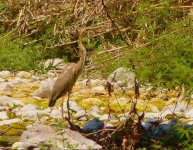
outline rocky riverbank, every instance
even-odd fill
[[[48,106],[48,98],[51,92],[55,80],[58,73],[57,71],[49,71],[48,73],[36,76],[29,72],[22,71],[14,74],[8,71],[1,71],[0,74],[0,145],[12,147],[13,149],[34,146],[34,141],[36,146],[45,141],[49,142],[50,139],[55,139],[55,146],[63,147],[75,145],[80,148],[79,146],[81,142],[77,142],[67,137],[65,144],[62,144],[61,137],[56,136],[52,137],[56,130],[51,127],[56,126],[60,123],[61,115],[61,99],[57,101],[56,106],[51,110]],[[93,118],[97,118],[101,121],[105,123],[106,126],[113,126],[118,125],[126,119],[124,115],[128,113],[130,108],[130,102],[132,101],[134,94],[132,87],[132,83],[134,78],[134,74],[119,68],[117,76],[118,83],[122,88],[116,85],[115,86],[114,94],[110,97],[104,87],[105,87],[106,80],[98,79],[86,79],[81,77],[76,84],[72,92],[70,99],[70,107],[74,122],[80,126],[84,126],[87,121]],[[151,123],[161,119],[165,130],[169,129],[170,119],[175,115],[181,121],[186,122],[186,124],[193,125],[193,106],[191,102],[188,106],[184,101],[179,101],[178,92],[177,90],[169,91],[165,89],[161,89],[153,90],[151,86],[147,86],[145,87],[140,87],[140,96],[137,103],[138,112],[143,112],[145,109],[145,116],[143,122],[143,126],[146,128],[150,128],[152,124]],[[92,147],[101,148],[96,143],[90,140],[87,145],[87,148]],[[109,118],[108,111],[108,103],[111,109],[111,118]],[[129,80],[125,82],[124,78],[118,75],[122,73]],[[63,106],[65,111],[65,115],[67,115],[66,101]],[[74,136],[82,136],[77,133],[70,133]],[[108,80],[112,80],[112,75],[110,75]],[[63,123],[62,125],[67,125],[67,123]],[[176,124],[174,120],[172,124]],[[73,131],[65,131],[69,133]],[[35,130],[38,130],[35,135]]]

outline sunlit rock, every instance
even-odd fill
[[[190,110],[185,113],[185,117],[192,118],[193,120],[193,109]]]
[[[15,118],[13,119],[0,121],[0,126],[5,125],[10,125],[12,123],[23,123],[23,121],[22,120],[18,118]]]
[[[0,78],[0,82],[5,82],[6,80],[2,78]]]
[[[94,116],[92,117],[99,118],[103,116],[99,114],[99,108],[95,106],[91,107],[88,111],[88,116]]]
[[[99,120],[104,121],[108,120],[109,119],[109,115],[107,114],[103,114],[99,119]]]
[[[1,113],[0,111],[0,120],[4,120],[10,118],[7,116],[7,112],[6,111],[2,111]]]
[[[17,150],[21,149],[25,149],[24,144],[23,142],[15,142],[12,146],[11,148],[14,149],[19,149]]]
[[[8,78],[12,76],[11,72],[9,71],[0,71],[0,78]]]
[[[121,67],[117,69],[111,74],[110,74],[107,80],[107,81],[111,83],[113,80],[117,82],[114,83],[119,86],[126,87],[133,87],[134,83],[135,75],[131,70],[130,72],[130,69],[122,67]]]
[[[78,105],[75,101],[71,100],[69,101],[70,109],[72,110],[76,112],[77,112],[83,109],[83,108]],[[66,101],[63,105],[64,110],[67,111],[67,103]]]
[[[0,99],[0,105],[4,105],[3,106],[5,105],[10,107],[17,106],[22,106],[26,105],[22,102],[18,100],[16,100],[13,98],[6,96],[1,96]]]
[[[49,98],[51,94],[54,84],[56,80],[56,78],[50,78],[46,80],[45,80],[40,83],[40,86],[38,90],[34,92],[34,97],[37,98],[35,97],[40,98]]]
[[[13,79],[9,80],[9,82],[11,85],[15,85],[28,83],[32,81],[25,79],[21,79],[20,77],[16,77]]]
[[[0,82],[0,90],[5,91],[12,91],[13,88],[12,87],[9,82]]]
[[[30,104],[28,104],[18,110],[16,111],[15,112],[16,116],[21,116],[23,120],[24,119],[35,120],[42,118],[40,117],[44,115],[49,115],[49,113],[47,113],[43,110],[39,110],[36,105]]]
[[[81,110],[77,112],[76,112],[74,116],[76,118],[84,117],[86,114],[85,110]]]
[[[190,110],[190,106],[189,108],[188,103],[184,102],[179,102],[179,103],[172,105],[171,105],[164,107],[160,113],[160,116],[164,117],[168,115],[173,114],[184,115],[186,111]]]
[[[25,131],[23,133],[20,139],[19,143],[15,144],[15,147],[18,149],[23,149],[21,148],[28,149],[31,147],[36,148],[41,148],[42,144],[46,144],[44,145],[50,144],[52,145],[54,149],[69,149],[68,145],[71,145],[71,149],[73,146],[73,149],[90,149],[88,148],[97,149],[101,149],[102,147],[93,141],[85,138],[79,133],[68,129],[64,129],[64,131],[60,133],[50,126],[45,125],[36,123],[31,126]]]
[[[61,118],[61,110],[57,109],[53,109],[50,114],[51,117],[56,118]]]
[[[97,87],[93,87],[91,90],[94,92],[104,92],[105,94],[105,91],[104,86],[95,86]]]
[[[22,71],[18,72],[15,76],[17,77],[24,78],[31,78],[31,76],[32,76],[30,72]]]

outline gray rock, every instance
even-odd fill
[[[20,123],[20,124],[24,122],[20,119],[16,118],[8,120],[4,120],[0,122],[0,126],[5,125],[10,125],[12,123]]]
[[[11,72],[9,71],[0,71],[0,78],[6,78],[11,77]]]
[[[53,109],[50,114],[51,117],[56,118],[61,118],[61,111],[58,109]]]
[[[24,144],[23,142],[16,142],[12,145],[12,149],[15,149],[19,150],[22,149],[20,150],[25,149]]]
[[[92,106],[89,110],[89,112],[95,112],[99,113],[99,108],[96,106]]]
[[[0,120],[4,120],[10,118],[7,116],[7,112],[6,111],[2,111],[1,113],[0,111]]]
[[[50,126],[45,125],[35,123],[37,124],[34,124],[25,131],[23,133],[19,142],[21,142],[20,143],[16,145],[21,145],[22,148],[26,149],[30,147],[40,148],[40,145],[45,144],[52,143],[50,144],[54,145],[53,149],[66,149],[71,148],[67,146],[69,145],[75,149],[90,149],[88,148],[97,149],[101,149],[102,147],[94,142],[94,141],[87,139],[84,137],[79,133],[65,128],[63,132],[59,131],[57,131],[53,128]],[[57,133],[60,132],[62,133]]]
[[[117,69],[110,75],[109,76],[107,80],[107,81],[111,83],[113,78],[115,77],[115,79],[117,82],[119,86],[126,87],[132,87],[134,83],[135,75],[134,73],[127,68],[121,67]]]
[[[6,96],[2,96],[1,98],[0,96],[0,105],[6,106],[4,105],[11,107],[16,106],[14,105],[18,106],[22,106],[26,105],[22,102],[18,100],[16,100],[10,97]]]
[[[81,110],[77,112],[76,112],[74,116],[76,118],[84,117],[86,114],[85,110]]]
[[[45,69],[51,69],[51,68],[63,70],[66,66],[66,64],[65,64],[63,59],[56,58],[54,59],[49,59],[44,62],[43,65]]]
[[[23,120],[24,119],[35,120],[39,119],[44,115],[49,115],[49,113],[47,113],[43,110],[39,110],[36,105],[30,104],[28,104],[23,107],[16,111],[14,111],[16,115],[17,116],[21,116]]]
[[[54,84],[56,80],[56,78],[50,78],[46,80],[45,80],[40,83],[40,86],[38,90],[34,92],[34,97],[37,98],[35,97],[40,98],[49,98],[51,94]]]
[[[100,118],[99,120],[104,121],[108,120],[109,116],[108,114],[103,114]]]
[[[16,76],[17,77],[26,78],[30,78],[31,77],[31,73],[29,72],[23,71],[21,71],[17,73]]]
[[[97,92],[105,92],[104,86],[95,86],[97,87],[93,87],[92,90],[92,91]]]
[[[193,120],[193,109],[190,110],[185,113],[185,117],[192,118]]]
[[[7,91],[12,91],[12,87],[9,82],[0,82],[0,90]]]
[[[71,100],[69,101],[70,109],[71,109],[76,112],[81,111],[79,110],[83,110],[83,108],[78,105],[75,101]],[[67,102],[65,102],[63,106],[64,110],[67,111]]]
[[[88,115],[90,116],[94,116],[92,117],[99,118],[103,116],[99,114],[99,108],[95,106],[91,107],[88,111]]]
[[[152,113],[153,112],[158,113],[159,111],[159,109],[155,106],[151,106]]]
[[[5,79],[1,78],[0,77],[0,82],[5,82]]]
[[[177,114],[184,115],[185,112],[191,109],[190,108],[189,106],[188,108],[188,104],[186,102],[182,101],[182,102],[177,103],[177,105],[173,105],[167,106],[163,108],[160,114],[161,117],[164,117],[170,114],[174,114],[172,113]]]
[[[13,79],[9,80],[9,82],[11,85],[15,85],[28,83],[31,81],[26,79],[21,79],[20,77],[16,77]]]

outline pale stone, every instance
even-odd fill
[[[0,71],[0,78],[6,78],[11,77],[11,72],[9,71]]]
[[[51,126],[41,124],[37,124],[37,123],[27,128],[27,131],[24,131],[21,137],[20,141],[21,146],[25,148],[23,149],[27,149],[30,147],[40,148],[40,145],[43,143],[47,144],[50,143],[56,146],[53,148],[58,149],[67,149],[70,147],[66,146],[70,144],[76,146],[75,149],[90,149],[88,148],[97,149],[101,149],[102,147],[93,141],[88,139],[87,139],[79,133],[68,129],[62,129],[64,130],[60,132],[64,134],[59,134],[59,131],[54,130]],[[65,141],[63,140],[66,139]]]
[[[127,68],[123,67],[121,67],[117,69],[110,75],[109,76],[107,80],[107,81],[111,83],[113,79],[114,78],[117,82],[119,87],[120,86],[127,87],[125,86],[132,87],[134,84],[135,74]]]
[[[9,82],[0,82],[0,90],[5,91],[12,91],[12,87]]]
[[[1,78],[0,77],[0,82],[5,82],[5,79]]]
[[[79,111],[76,113],[75,113],[74,117],[77,118],[84,117],[86,114],[85,110],[81,110]]]
[[[37,106],[32,104],[28,104],[26,105],[19,110],[15,112],[17,116],[22,116],[23,119],[36,120],[40,118],[41,116],[45,115],[49,115],[49,113],[48,113],[43,110],[41,110],[37,109]]]
[[[30,78],[31,77],[31,73],[29,72],[23,71],[21,71],[17,73],[16,76],[17,77],[26,78]]]
[[[49,98],[51,94],[54,84],[56,80],[56,78],[48,78],[50,79],[45,80],[40,83],[40,86],[38,90],[34,92],[34,97],[45,98]]]
[[[6,111],[2,111],[1,113],[0,111],[0,121],[1,119],[4,120],[10,118],[7,116],[7,112]]]
[[[152,113],[153,112],[158,113],[159,111],[159,109],[155,106],[151,106]]]
[[[109,115],[108,114],[104,114],[98,119],[102,121],[107,121],[109,119]]]
[[[79,106],[76,102],[77,101],[71,100],[69,101],[70,109],[71,109],[76,112],[77,112],[83,109],[83,108]],[[64,110],[67,111],[67,103],[66,101],[63,105]]]
[[[61,111],[58,109],[53,109],[50,114],[51,117],[56,118],[61,118]]]
[[[24,144],[21,142],[16,142],[12,145],[12,149],[18,149],[16,150],[24,149]]]
[[[0,121],[0,126],[5,125],[10,125],[12,123],[20,123],[20,124],[24,122],[20,119],[16,118],[13,119]]]
[[[104,86],[95,86],[97,87],[93,87],[92,90],[92,91],[101,92],[105,92]]]
[[[190,107],[189,107],[187,102],[182,102],[184,101],[180,102],[175,105],[173,105],[167,106],[163,108],[161,113],[160,113],[162,117],[164,117],[168,115],[169,114],[178,114],[183,115],[186,111],[190,110]]]
[[[0,96],[0,105],[4,105],[2,106],[6,105],[12,107],[16,105],[17,106],[22,106],[26,105],[22,102],[18,100],[16,100],[10,97],[6,96],[2,96],[1,98]]]
[[[16,77],[13,79],[9,80],[9,83],[12,85],[16,85],[20,84],[29,83],[31,81],[26,79],[21,79],[20,77]]]
[[[193,119],[193,109],[190,110],[185,113],[185,117],[188,117]]]

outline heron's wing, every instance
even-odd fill
[[[76,74],[75,72],[75,68],[73,64],[69,64],[64,70],[58,77],[54,85],[51,97],[50,98],[51,101],[53,99],[55,101],[64,95],[68,92],[70,92],[72,88],[75,83]]]

